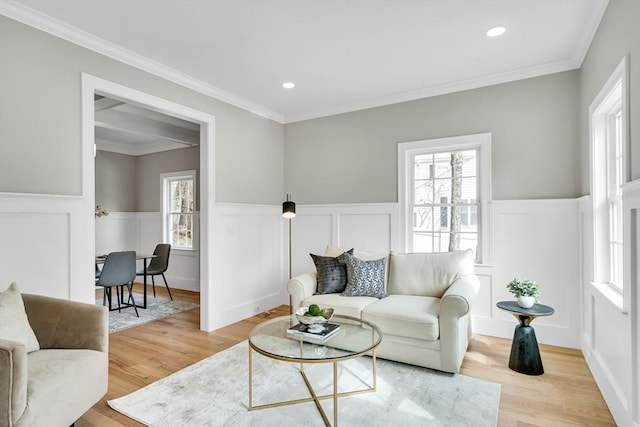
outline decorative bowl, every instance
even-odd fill
[[[295,314],[299,322],[306,325],[320,324],[328,322],[332,318],[334,309],[332,308],[321,309],[325,316],[305,316],[304,314],[308,311],[309,307],[301,307],[297,309]]]

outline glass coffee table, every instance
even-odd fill
[[[369,322],[352,317],[336,315],[329,322],[340,325],[340,331],[320,344],[305,342],[303,337],[289,335],[286,330],[299,323],[295,315],[273,318],[254,327],[249,336],[249,411],[308,402],[314,402],[326,426],[332,426],[321,404],[321,400],[332,399],[334,409],[333,426],[338,426],[338,398],[340,397],[376,391],[376,360],[375,351],[382,339],[382,333],[378,327]],[[299,363],[299,371],[311,395],[307,397],[258,405],[253,406],[253,351],[266,357],[284,362]],[[371,355],[372,365],[372,384],[367,388],[349,391],[338,392],[338,363],[364,355]],[[318,396],[304,370],[304,365],[313,363],[333,363],[333,393]]]

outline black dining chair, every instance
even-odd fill
[[[151,276],[154,297],[156,296],[154,276],[161,275],[163,279],[171,300],[173,300],[171,292],[164,273],[168,268],[171,244],[162,243],[157,245],[153,253],[156,257],[152,258],[147,268],[146,273],[147,276]],[[144,269],[139,269],[136,273],[137,276],[144,276]]]
[[[96,286],[100,286],[104,288],[104,292],[109,302],[109,310],[112,311],[112,290],[115,286],[118,305],[118,312],[120,312],[121,306],[134,308],[137,318],[139,316],[133,295],[133,282],[136,276],[136,251],[123,251],[121,252],[113,252],[108,255],[98,278],[97,277]],[[124,303],[124,294],[123,289],[126,285],[129,295],[126,303]],[[103,298],[103,304],[105,303]]]

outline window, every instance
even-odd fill
[[[472,249],[477,260],[487,259],[488,242],[483,237],[488,235],[488,219],[483,224],[483,213],[486,215],[490,191],[489,187],[490,165],[490,134],[482,134],[423,141],[410,142],[399,144],[399,193],[405,249],[411,252],[445,252],[455,250]]]
[[[617,293],[613,300],[625,307],[628,303],[628,298],[622,298],[627,293],[623,281],[623,204],[622,187],[628,180],[627,158],[626,103],[625,95],[627,68],[625,58],[611,76],[590,107],[591,143],[591,174],[594,229],[594,283],[607,285]]]
[[[607,199],[609,212],[609,244],[610,264],[609,266],[610,284],[622,290],[623,248],[623,224],[622,193],[621,186],[625,181],[623,177],[624,166],[622,150],[622,133],[621,135],[622,121],[621,106],[618,102],[614,110],[609,115],[606,144],[608,157],[607,161],[608,171],[607,177],[608,183]]]
[[[161,175],[162,185],[162,199],[163,225],[164,241],[171,244],[172,248],[181,249],[194,249],[194,213],[196,200],[195,177],[195,171],[186,171],[184,172],[170,173]]]

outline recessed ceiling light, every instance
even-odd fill
[[[497,37],[505,33],[506,29],[505,27],[499,26],[498,27],[494,27],[490,29],[486,32],[486,35],[489,37]]]
[[[291,89],[295,87],[295,84],[291,82],[286,82],[282,84],[282,87],[286,89]]]

